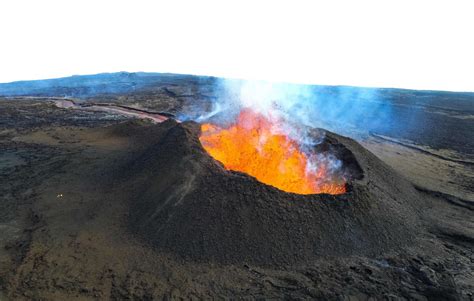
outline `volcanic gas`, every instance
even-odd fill
[[[254,177],[261,182],[287,192],[302,194],[316,194],[320,193],[333,194],[341,194],[346,192],[346,186],[345,179],[340,175],[333,173],[333,162],[325,157],[303,150],[300,144],[288,134],[280,119],[268,117],[250,109],[242,109],[235,122],[226,128],[210,123],[201,124],[201,130],[200,141],[204,148],[213,158],[222,163],[227,170],[243,172]]]

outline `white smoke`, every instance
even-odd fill
[[[284,120],[285,131],[294,139],[304,145],[314,145],[320,143],[323,136],[312,130],[311,133],[305,133],[309,129],[322,128],[357,139],[373,130],[398,128],[403,131],[403,124],[394,124],[391,102],[390,97],[383,97],[381,90],[376,89],[341,86],[315,86],[269,82],[226,79],[217,79],[214,90],[216,98],[212,100],[212,109],[193,119],[199,122],[205,122],[209,120],[224,126],[233,122],[243,108],[249,108],[263,115],[267,118]]]
[[[306,86],[256,81],[232,80],[226,79],[219,82],[217,99],[214,103],[211,111],[197,118],[196,121],[201,122],[207,121],[226,127],[234,123],[240,112],[245,109],[249,109],[265,117],[273,125],[272,130],[274,134],[281,134],[288,137],[297,143],[302,151],[306,154],[308,161],[306,172],[313,174],[324,173],[325,177],[320,180],[329,182],[337,178],[341,179],[341,161],[331,154],[314,154],[314,147],[323,141],[325,132],[314,128],[317,122],[311,115],[315,112],[309,108],[312,104],[310,100],[314,93],[311,86]],[[263,143],[267,137],[260,137]]]
[[[311,86],[307,86],[259,81],[247,81],[243,80],[221,79],[218,84],[218,98],[213,104],[211,112],[202,115],[195,120],[199,122],[205,122],[209,120],[220,125],[225,126],[234,122],[239,113],[243,109],[249,109],[262,115],[266,118],[272,121],[275,125],[274,129],[275,133],[281,132],[297,142],[303,147],[312,146],[320,143],[324,137],[322,131],[309,130],[317,125],[310,115],[312,111],[306,108],[312,104],[308,100],[313,94]]]
[[[338,86],[315,86],[229,79],[217,79],[211,104],[211,109],[193,120],[203,123],[209,122],[225,128],[234,124],[241,111],[245,109],[249,109],[262,115],[274,125],[272,131],[276,134],[283,134],[298,144],[301,151],[305,153],[307,160],[307,173],[325,175],[320,178],[321,184],[346,181],[347,177],[343,164],[332,150],[321,152],[316,152],[317,145],[324,141],[326,130],[357,138],[360,132],[366,133],[374,128],[390,127],[393,123],[391,111],[390,100],[379,97],[380,91],[376,89]],[[261,137],[263,142],[267,137]]]

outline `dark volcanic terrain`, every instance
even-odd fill
[[[474,300],[474,94],[462,93],[333,87],[313,87],[328,100],[356,101],[358,110],[353,116],[321,107],[328,119],[321,118],[318,125],[329,130],[320,149],[334,148],[351,175],[348,193],[341,195],[300,195],[283,192],[242,173],[227,171],[207,154],[199,143],[199,125],[192,121],[176,122],[171,116],[181,119],[212,110],[212,103],[220,94],[216,79],[174,75],[118,73],[35,82],[0,84],[0,251],[0,300],[191,299],[310,299],[333,300],[401,299],[418,300]],[[387,118],[382,122],[373,122],[377,113]],[[172,119],[159,123],[163,112]],[[311,103],[320,104],[317,97]]]

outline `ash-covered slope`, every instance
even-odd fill
[[[349,183],[349,191],[342,195],[299,195],[285,192],[264,184],[245,174],[225,170],[223,166],[208,155],[199,142],[199,125],[192,122],[177,123],[171,119],[161,124],[150,127],[144,135],[143,128],[136,141],[144,145],[143,151],[135,155],[124,168],[136,192],[131,200],[130,227],[146,241],[158,249],[177,256],[198,261],[207,261],[223,263],[248,263],[265,265],[302,263],[323,256],[365,255],[373,256],[392,249],[397,249],[413,241],[418,230],[417,211],[418,195],[410,183],[353,140],[328,132],[318,151],[332,151],[341,159],[352,177]],[[133,130],[128,129],[126,135],[133,135]]]

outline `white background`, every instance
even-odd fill
[[[337,1],[177,1],[61,0],[0,0],[0,82],[119,71],[146,71],[203,74],[232,77],[308,83],[464,91],[474,91],[474,1],[466,0],[424,1],[418,0],[398,1]]]

